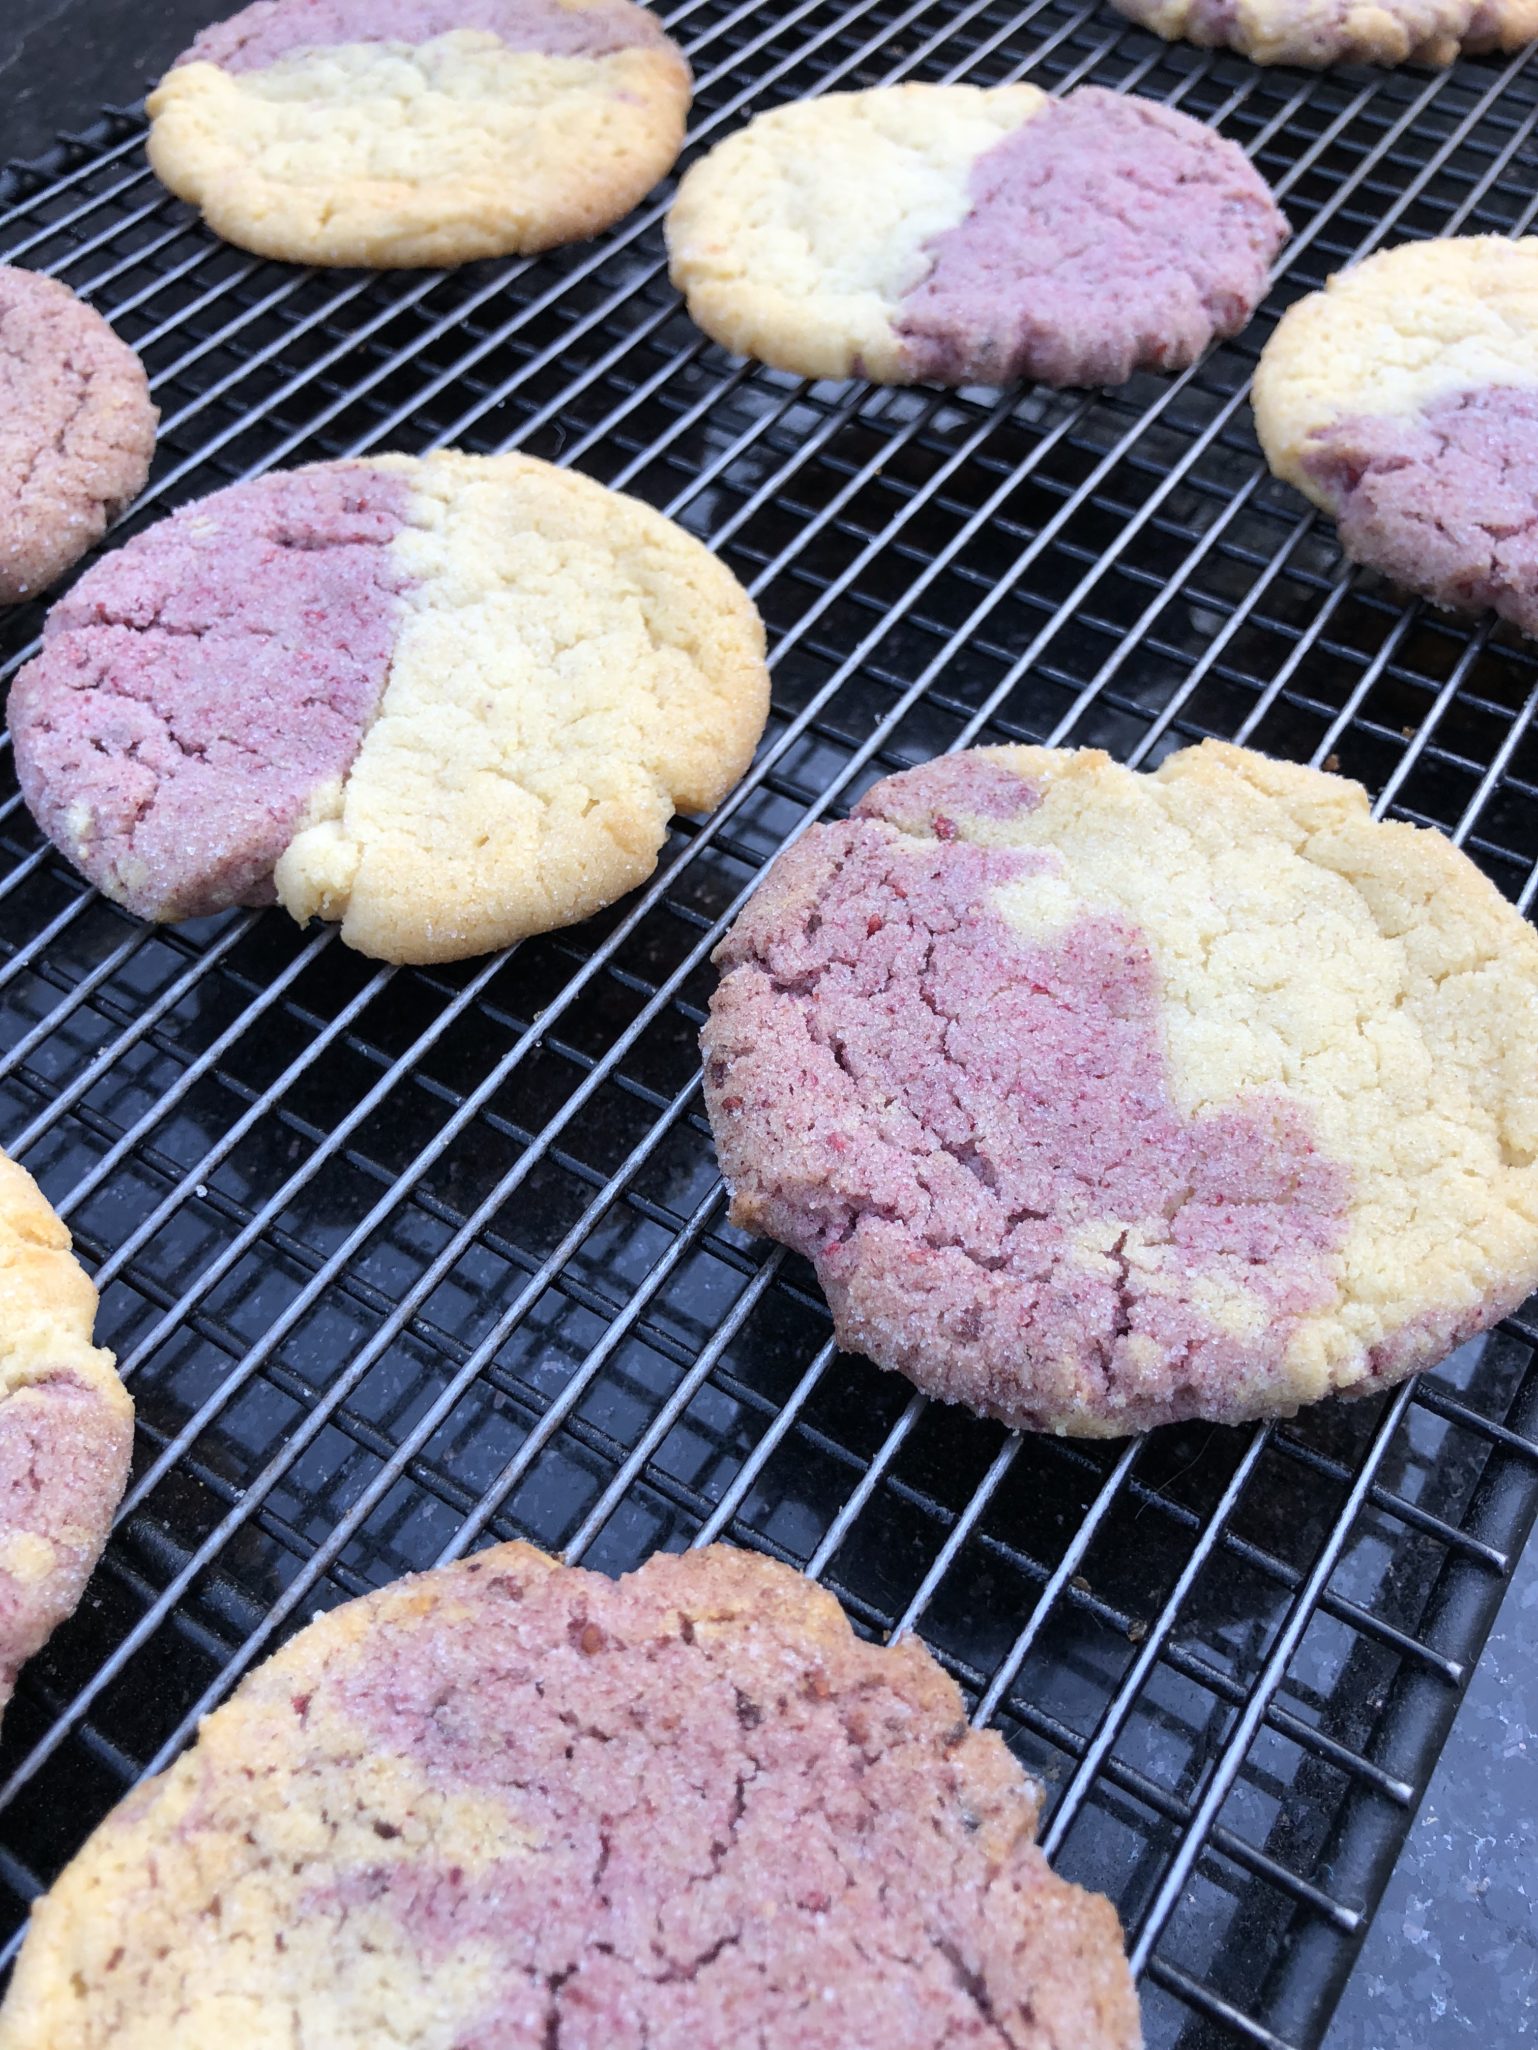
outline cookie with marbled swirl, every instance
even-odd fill
[[[815,1263],[841,1342],[939,1396],[1032,1430],[1115,1436],[1190,1417],[1230,1423],[1393,1384],[1515,1308],[1538,1282],[1538,934],[1439,833],[1373,820],[1359,785],[1210,741],[1138,775],[1095,750],[982,749],[902,773],[874,786],[847,821],[815,827],[778,859],[716,956],[723,972],[703,1037],[707,1102],[737,1224],[788,1243]]]
[[[132,1444],[132,1406],[109,1353],[94,1346],[97,1291],[73,1255],[69,1233],[24,1169],[0,1153],[0,1710],[9,1701],[20,1667],[76,1607],[105,1542],[126,1483]]]
[[[1034,1840],[1038,1795],[997,1734],[969,1730],[959,1689],[913,1638],[885,1648],[857,1639],[833,1598],[786,1567],[722,1547],[654,1559],[616,1583],[512,1543],[341,1606],[299,1634],[203,1723],[195,1749],[120,1805],[35,1909],[0,2022],[3,2050],[228,2050],[380,2050],[644,2050],[938,2049],[989,2042],[1015,2050],[1140,2050],[1138,2008],[1113,1907],[1052,1873]]]
[[[1282,63],[1316,69],[1339,63],[1447,65],[1464,56],[1517,50],[1538,36],[1538,0],[1113,0],[1123,14],[1167,40],[1183,40],[1202,47],[1228,48],[1260,64]]]

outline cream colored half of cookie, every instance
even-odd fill
[[[1414,415],[1440,397],[1485,386],[1538,386],[1538,238],[1459,237],[1411,243],[1378,254],[1330,279],[1326,287],[1290,307],[1265,347],[1255,376],[1253,400],[1257,433],[1271,469],[1323,507],[1330,501],[1302,467],[1309,435],[1345,417]]]
[[[762,622],[739,583],[702,545],[654,510],[581,477],[517,455],[489,458],[442,454],[423,459],[380,458],[413,481],[411,523],[392,545],[410,587],[382,704],[345,784],[289,846],[275,870],[279,898],[295,917],[341,919],[346,941],[378,959],[424,962],[463,958],[586,917],[650,875],[674,811],[710,810],[746,769],[769,706]]]
[[[387,267],[455,264],[493,255],[534,252],[592,235],[629,212],[674,163],[692,91],[688,67],[672,49],[631,48],[596,59],[513,51],[488,31],[456,30],[420,44],[348,44],[298,53],[266,67],[234,75],[202,60],[172,69],[149,99],[151,164],[170,190],[199,207],[210,227],[228,241],[266,256],[318,264]]]
[[[992,88],[914,84],[850,94],[831,94],[774,108],[722,143],[687,173],[667,217],[671,277],[698,326],[727,348],[805,377],[863,376],[900,384],[912,376],[892,320],[901,300],[929,271],[926,244],[961,221],[969,210],[969,177],[974,161],[1046,105],[1046,96],[1029,84]]]
[[[1037,809],[1005,821],[968,820],[969,839],[1057,850],[1057,873],[1022,879],[996,893],[1002,915],[1026,935],[1060,930],[1087,911],[1119,911],[1144,932],[1159,975],[1172,1094],[1187,1115],[1232,1105],[1253,1092],[1283,1090],[1312,1112],[1322,1151],[1352,1175],[1348,1236],[1334,1263],[1335,1302],[1295,1330],[1284,1364],[1297,1403],[1361,1384],[1374,1346],[1397,1333],[1412,1338],[1400,1371],[1432,1363],[1476,1316],[1507,1313],[1538,1283],[1538,935],[1466,858],[1438,833],[1373,820],[1360,785],[1210,741],[1170,757],[1153,776],[1126,770],[1098,751],[999,750],[1044,793]],[[1219,1322],[1239,1332],[1269,1313],[1237,1300],[1209,1305]]]
[[[25,1170],[0,1153],[0,1402],[25,1386],[66,1373],[104,1392],[130,1414],[130,1401],[115,1372],[111,1354],[94,1346],[93,1331],[97,1308],[97,1290],[73,1256],[70,1236]]]

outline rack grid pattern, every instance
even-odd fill
[[[454,970],[383,970],[269,912],[147,930],[86,889],[36,835],[0,741],[0,1142],[39,1177],[103,1285],[103,1325],[139,1405],[135,1479],[85,1607],[25,1672],[0,1745],[0,1937],[133,1779],[167,1761],[248,1667],[321,1606],[513,1534],[607,1570],[719,1536],[818,1575],[872,1636],[917,1631],[1048,1790],[1044,1840],[1062,1870],[1113,1895],[1128,1927],[1151,2046],[1317,2045],[1538,1506],[1538,1329],[1529,1310],[1395,1394],[1238,1431],[1186,1426],[1122,1446],[1019,1439],[838,1353],[808,1268],[730,1227],[700,1105],[696,1046],[715,944],[776,849],[893,769],[975,740],[1096,743],[1137,764],[1211,733],[1359,776],[1383,813],[1446,829],[1524,910],[1538,890],[1538,662],[1531,642],[1437,615],[1342,567],[1331,529],[1264,471],[1248,424],[1247,378],[1273,318],[1345,261],[1415,235],[1526,231],[1538,209],[1538,73],[1522,59],[1464,63],[1448,74],[1272,71],[1155,40],[1073,0],[792,0],[683,0],[665,13],[699,80],[690,154],[781,98],[909,78],[1104,84],[1167,99],[1240,141],[1277,189],[1294,226],[1263,317],[1186,374],[1099,394],[891,391],[804,382],[732,361],[692,329],[666,282],[658,199],[596,243],[534,261],[387,277],[287,270],[215,244],[146,172],[139,110],[113,111],[46,161],[0,178],[0,258],[58,274],[107,313],[148,362],[164,421],[154,478],[123,533],[202,492],[281,463],[390,449],[521,447],[643,496],[707,540],[754,590],[772,634],[775,711],[753,771],[709,821],[679,821],[651,884],[584,926]],[[0,623],[1,680],[35,644],[38,608]]]

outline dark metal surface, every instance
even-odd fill
[[[1531,643],[1432,614],[1341,568],[1331,530],[1263,471],[1248,422],[1246,379],[1275,314],[1348,258],[1410,235],[1528,225],[1538,87],[1521,61],[1307,78],[1152,42],[1105,11],[958,0],[786,6],[689,0],[668,15],[700,79],[691,148],[785,96],[906,77],[1105,83],[1157,95],[1219,125],[1254,154],[1296,226],[1264,316],[1191,372],[1109,394],[871,392],[735,365],[693,331],[665,282],[657,203],[594,244],[531,263],[382,278],[268,266],[211,242],[146,174],[134,114],[9,188],[0,255],[64,275],[145,354],[166,420],[153,482],[128,531],[188,497],[275,463],[390,448],[519,446],[640,494],[711,542],[754,590],[771,629],[776,707],[757,765],[712,821],[679,825],[650,886],[586,926],[456,970],[384,971],[270,912],[151,932],[92,895],[38,839],[0,755],[0,1141],[40,1177],[102,1279],[104,1324],[140,1407],[136,1479],[85,1608],[25,1672],[0,1749],[0,1906],[7,1929],[133,1777],[169,1756],[246,1668],[318,1607],[496,1536],[521,1535],[607,1569],[719,1534],[816,1571],[869,1632],[917,1629],[1050,1790],[1046,1839],[1065,1872],[1112,1892],[1129,1926],[1152,2045],[1316,2044],[1538,1504],[1538,1326],[1516,1319],[1410,1390],[1258,1430],[1167,1430],[1125,1447],[1014,1439],[835,1352],[809,1269],[729,1229],[698,1098],[695,1035],[712,982],[707,955],[766,859],[806,821],[845,808],[877,774],[976,738],[1095,742],[1139,763],[1207,732],[1345,768],[1393,815],[1446,828],[1524,908],[1538,885],[1538,661]],[[40,623],[36,612],[0,626],[10,675]]]

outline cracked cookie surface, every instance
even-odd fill
[[[278,900],[297,918],[339,919],[347,942],[378,958],[411,962],[463,958],[587,916],[649,875],[675,809],[709,810],[746,768],[768,712],[762,622],[738,583],[702,545],[646,506],[531,458],[443,455],[320,465],[239,485],[187,507],[94,568],[49,616],[43,653],[17,677],[9,710],[21,788],[44,830],[94,883],[141,916],[169,920]]]
[[[105,1541],[126,1482],[132,1439],[132,1407],[109,1353],[93,1346],[97,1292],[71,1253],[69,1234],[24,1169],[0,1153],[0,1710],[9,1701],[19,1668],[76,1607]]]
[[[760,116],[688,171],[667,220],[671,274],[698,325],[727,347],[804,376],[864,376],[881,383],[1005,384],[1024,377],[1058,386],[1122,383],[1138,369],[1184,368],[1216,337],[1242,329],[1266,290],[1269,263],[1288,231],[1269,191],[1239,147],[1189,117],[1150,101],[1085,86],[1056,101],[1028,84],[991,88],[914,84],[789,103]]]
[[[782,855],[716,955],[723,972],[704,1035],[706,1099],[737,1223],[789,1244],[814,1261],[842,1342],[936,1394],[1025,1428],[1113,1436],[1192,1416],[1226,1423],[1401,1379],[1516,1307],[1538,1281],[1538,936],[1466,859],[1438,834],[1372,821],[1358,785],[1209,741],[1140,776],[1094,750],[982,749],[878,783],[843,824],[818,826]]]
[[[1343,63],[1448,65],[1461,56],[1515,50],[1538,37],[1538,0],[1114,0],[1120,12],[1167,40],[1184,40],[1202,47],[1226,47],[1258,63],[1284,63],[1314,68]]]
[[[1253,388],[1257,432],[1273,471],[1335,516],[1345,555],[1452,610],[1493,609],[1529,634],[1538,634],[1538,238],[1466,237],[1409,244],[1371,257],[1289,309],[1263,353]]]
[[[996,1735],[968,1731],[960,1693],[913,1638],[887,1650],[856,1640],[834,1600],[781,1565],[722,1548],[654,1560],[615,1584],[513,1543],[346,1605],[314,1624],[243,1683],[182,1760],[122,1803],[36,1908],[0,2023],[2,2050],[147,2050],[173,2034],[184,2050],[350,2050],[396,2042],[425,2050],[496,2044],[502,2050],[686,2050],[740,2043],[771,2050],[960,2050],[1136,2050],[1139,2016],[1111,1904],[1055,1877],[1034,1842],[1038,1795]]]
[[[158,418],[143,365],[103,318],[59,282],[19,268],[0,266],[0,605],[19,603],[47,589],[103,536],[108,526],[144,486],[154,451]]]
[[[203,33],[149,96],[149,156],[158,176],[223,238],[259,254],[297,262],[382,268],[456,264],[490,256],[533,253],[596,234],[628,213],[671,167],[681,146],[693,85],[687,61],[645,7],[628,0],[259,0]]]

